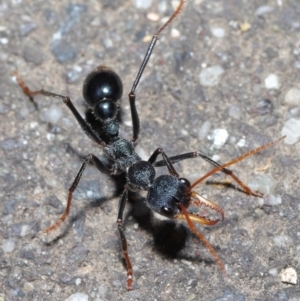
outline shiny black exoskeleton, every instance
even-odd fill
[[[164,29],[176,16],[182,8],[184,1],[181,0],[179,6],[170,18],[153,37],[130,92],[128,93],[133,129],[132,142],[119,137],[119,124],[118,119],[119,101],[122,95],[123,87],[120,77],[110,68],[103,66],[99,66],[86,77],[83,86],[83,95],[97,126],[89,124],[79,113],[69,97],[42,90],[36,91],[31,91],[17,74],[18,83],[31,100],[38,94],[57,98],[62,100],[70,110],[87,136],[96,143],[103,147],[105,153],[112,162],[111,166],[105,164],[93,154],[87,155],[70,188],[65,212],[57,222],[46,230],[47,234],[59,227],[69,214],[72,200],[72,195],[78,184],[86,167],[92,162],[101,173],[112,175],[125,173],[126,177],[126,182],[120,199],[117,220],[123,253],[127,267],[127,288],[132,290],[132,266],[128,255],[127,244],[123,228],[123,214],[128,198],[128,191],[144,190],[148,191],[146,203],[151,209],[169,218],[175,218],[180,216],[180,212],[184,212],[191,200],[191,185],[187,179],[180,178],[174,167],[173,163],[190,158],[201,157],[215,166],[219,166],[219,164],[200,153],[193,152],[172,157],[168,157],[161,148],[157,148],[150,157],[148,161],[143,161],[135,151],[135,145],[139,135],[140,123],[135,101],[136,97],[135,92],[137,86],[157,41],[159,35]],[[189,222],[189,216],[198,222],[212,225],[214,223],[195,215],[186,213],[183,214]],[[155,167],[167,166],[169,173],[155,178]],[[157,162],[158,155],[162,155],[162,160]]]

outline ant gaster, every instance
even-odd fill
[[[128,253],[128,247],[123,228],[123,214],[128,198],[128,191],[147,190],[146,203],[151,209],[168,218],[186,221],[191,229],[199,238],[209,250],[224,273],[225,269],[221,260],[207,240],[196,228],[193,222],[206,225],[215,225],[219,220],[211,220],[204,216],[186,211],[191,204],[198,206],[203,205],[211,208],[220,214],[223,221],[225,213],[219,206],[202,196],[192,189],[206,178],[215,173],[221,171],[229,175],[249,194],[256,196],[263,196],[258,192],[254,192],[230,171],[227,167],[236,163],[257,152],[271,146],[283,138],[266,144],[243,155],[222,166],[205,155],[198,152],[192,152],[171,157],[167,156],[161,148],[157,148],[150,157],[148,161],[143,161],[135,151],[135,145],[139,135],[140,123],[135,101],[136,97],[135,91],[160,34],[180,12],[185,0],[181,0],[178,7],[169,19],[153,37],[129,94],[129,99],[133,129],[132,142],[119,137],[119,125],[116,117],[118,112],[118,100],[122,97],[123,87],[120,77],[111,69],[104,66],[100,66],[90,73],[86,78],[83,85],[83,97],[101,126],[101,134],[94,130],[91,126],[79,113],[68,96],[64,96],[43,90],[31,91],[16,71],[14,74],[18,83],[24,92],[36,106],[33,97],[39,94],[60,99],[66,104],[87,136],[96,143],[103,147],[105,153],[113,162],[112,167],[107,167],[102,161],[92,154],[87,155],[69,190],[66,209],[58,221],[44,231],[48,233],[58,228],[65,220],[69,214],[72,200],[72,195],[78,184],[86,167],[92,162],[101,173],[112,175],[126,173],[127,182],[121,195],[117,219],[118,229],[120,236],[123,254],[125,258],[127,269],[127,289],[132,290],[133,275],[132,266]],[[181,178],[174,168],[173,164],[179,161],[197,157],[201,157],[215,167],[210,172],[191,185],[187,179]],[[155,167],[166,166],[169,173],[155,178]],[[163,160],[156,162],[158,155],[162,156]]]

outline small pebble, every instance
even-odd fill
[[[279,77],[275,74],[270,74],[265,78],[264,82],[265,84],[265,88],[268,89],[278,89],[280,88],[280,84]]]
[[[138,9],[148,9],[152,4],[152,0],[132,0],[133,5]]]
[[[214,36],[218,38],[223,38],[225,36],[225,32],[224,28],[216,27],[217,28],[212,28],[212,31],[211,29],[213,36]]]
[[[297,273],[295,269],[290,267],[285,269],[280,273],[281,279],[281,281],[285,283],[292,284],[294,285],[297,284]]]
[[[30,292],[34,290],[35,288],[35,287],[32,283],[28,282],[25,282],[23,287],[25,292]]]
[[[300,104],[300,89],[298,88],[292,88],[286,93],[285,98],[285,103],[289,104],[290,105],[299,106]]]
[[[77,293],[71,295],[66,299],[64,300],[67,301],[88,301],[88,299],[89,299],[87,294],[77,292]]]
[[[269,206],[276,206],[282,204],[282,200],[281,196],[277,195],[276,195],[269,194],[265,195],[263,199],[264,199],[264,203],[262,204]]]
[[[14,239],[11,238],[7,240],[6,239],[3,245],[2,246],[3,251],[6,253],[11,253],[15,248],[15,243]]]
[[[278,235],[280,236],[275,236],[273,240],[274,240],[274,242],[277,247],[281,247],[286,248],[292,245],[293,245],[293,241],[289,236],[285,235]]]
[[[246,145],[246,141],[245,137],[243,137],[237,142],[237,146],[240,147],[245,147]]]
[[[76,278],[75,283],[77,286],[81,284],[81,278]]]
[[[180,31],[174,28],[172,28],[171,33],[171,37],[174,38],[179,38],[180,36]]]
[[[240,29],[242,32],[246,32],[247,31],[251,28],[251,24],[247,22],[240,24]]]
[[[266,174],[262,175],[257,175],[250,180],[248,184],[250,188],[254,191],[258,191],[264,194],[271,194],[276,184],[276,181],[269,175]]]
[[[269,270],[268,273],[270,275],[274,277],[278,275],[278,270],[275,268],[273,268]]]
[[[282,136],[286,135],[284,142],[291,145],[296,143],[297,142],[298,142],[300,135],[300,121],[299,119],[291,118],[290,119],[286,121],[282,129],[281,134]]]
[[[52,105],[48,107],[41,110],[39,116],[41,120],[41,121],[50,123],[55,124],[61,119],[63,115],[62,111],[60,107],[55,105]]]
[[[72,84],[77,83],[80,81],[82,75],[82,71],[83,71],[81,66],[76,65],[70,69],[66,72],[65,77],[67,82]]]
[[[257,16],[261,16],[268,13],[272,12],[274,9],[274,7],[273,6],[264,5],[260,6],[255,12],[256,17]]]
[[[203,86],[212,87],[218,84],[220,80],[222,74],[225,72],[223,68],[219,65],[215,65],[215,66],[210,67],[202,70],[199,75],[200,83]]]
[[[157,22],[159,19],[160,18],[158,14],[150,12],[147,14],[147,19],[154,22]]]
[[[30,230],[31,231],[29,226],[25,224],[21,226],[20,236],[23,237],[24,237],[30,234]]]
[[[223,148],[222,147],[226,142],[229,136],[228,131],[225,129],[223,129],[219,128],[214,130],[211,136],[211,138],[213,141],[213,147],[217,149]]]

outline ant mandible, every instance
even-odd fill
[[[123,87],[120,77],[111,69],[104,66],[100,66],[93,70],[86,78],[83,84],[83,96],[87,104],[91,109],[101,127],[101,132],[95,131],[92,127],[79,113],[68,96],[64,96],[43,90],[31,91],[19,75],[15,72],[16,79],[23,91],[37,107],[33,96],[40,95],[58,98],[62,100],[70,110],[86,135],[93,141],[103,147],[105,153],[113,162],[112,166],[108,167],[102,161],[92,154],[87,155],[69,190],[66,208],[63,214],[58,221],[44,231],[49,233],[61,226],[69,214],[73,194],[79,182],[86,167],[92,162],[101,173],[112,175],[125,173],[127,181],[120,198],[117,221],[123,254],[126,262],[127,272],[127,289],[132,290],[133,276],[132,265],[128,253],[128,248],[123,226],[123,214],[128,198],[128,191],[148,190],[146,203],[151,209],[168,218],[186,221],[191,229],[209,250],[224,274],[225,268],[220,258],[206,239],[195,227],[194,222],[210,226],[218,223],[219,219],[214,220],[186,210],[192,204],[197,206],[204,205],[218,212],[223,220],[224,212],[218,205],[205,198],[192,189],[206,178],[220,171],[232,177],[243,189],[248,194],[256,196],[263,196],[258,192],[254,192],[229,170],[226,168],[274,144],[284,138],[273,141],[251,151],[223,165],[219,164],[200,152],[192,152],[171,157],[166,156],[162,148],[157,148],[147,161],[143,161],[135,151],[135,146],[140,132],[140,123],[135,101],[136,97],[135,91],[161,32],[165,29],[180,12],[185,1],[181,0],[177,8],[166,23],[154,34],[129,94],[129,99],[133,129],[133,135],[132,142],[119,137],[119,126],[117,118],[118,108],[118,100],[122,97]],[[172,164],[180,161],[200,157],[214,166],[212,170],[191,185],[187,179],[180,177]],[[155,178],[155,167],[166,166],[169,173]],[[160,154],[164,160],[156,161]]]

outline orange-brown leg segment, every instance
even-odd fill
[[[126,187],[125,188],[121,197],[119,205],[119,210],[117,219],[118,229],[121,241],[122,249],[126,264],[127,270],[127,290],[132,290],[133,274],[132,265],[129,257],[128,250],[128,246],[123,227],[123,214],[128,198],[128,191]]]
[[[202,224],[211,225],[204,219],[204,223],[200,220],[196,220],[194,219],[194,215],[191,213],[187,212],[186,208],[181,204],[178,205],[180,212],[176,217],[176,219],[184,219],[188,223],[189,227],[194,234],[200,239],[205,246],[211,253],[214,258],[221,269],[224,275],[226,275],[226,273],[224,265],[214,249],[213,248],[203,235],[198,231],[192,221],[193,220]]]
[[[235,164],[243,160],[252,155],[272,146],[285,138],[285,136],[283,136],[276,140],[263,145],[244,154],[236,158],[229,162],[214,168],[212,170],[192,184],[187,191],[187,193],[191,192],[194,187],[210,176],[216,173],[221,170],[225,169],[230,166]],[[245,184],[240,180],[232,173],[230,173],[230,174],[237,183],[249,194],[262,197],[263,196],[262,194],[258,192],[254,192]]]
[[[85,159],[71,186],[70,185],[69,191],[66,209],[65,210],[63,214],[58,221],[51,226],[44,230],[48,235],[51,231],[55,230],[62,225],[62,224],[68,216],[69,215],[72,199],[73,192],[75,191],[85,169],[90,162],[93,162],[95,166],[99,171],[103,173],[110,174],[112,173],[112,170],[106,168],[102,162],[95,156],[93,154],[89,154]]]
[[[30,100],[34,105],[36,109],[38,108],[36,102],[34,100],[34,96],[41,94],[41,90],[34,91],[30,90],[28,86],[27,86],[23,80],[19,75],[17,71],[15,71],[11,74],[14,76],[15,76],[17,82],[21,88],[24,94],[27,95]]]

